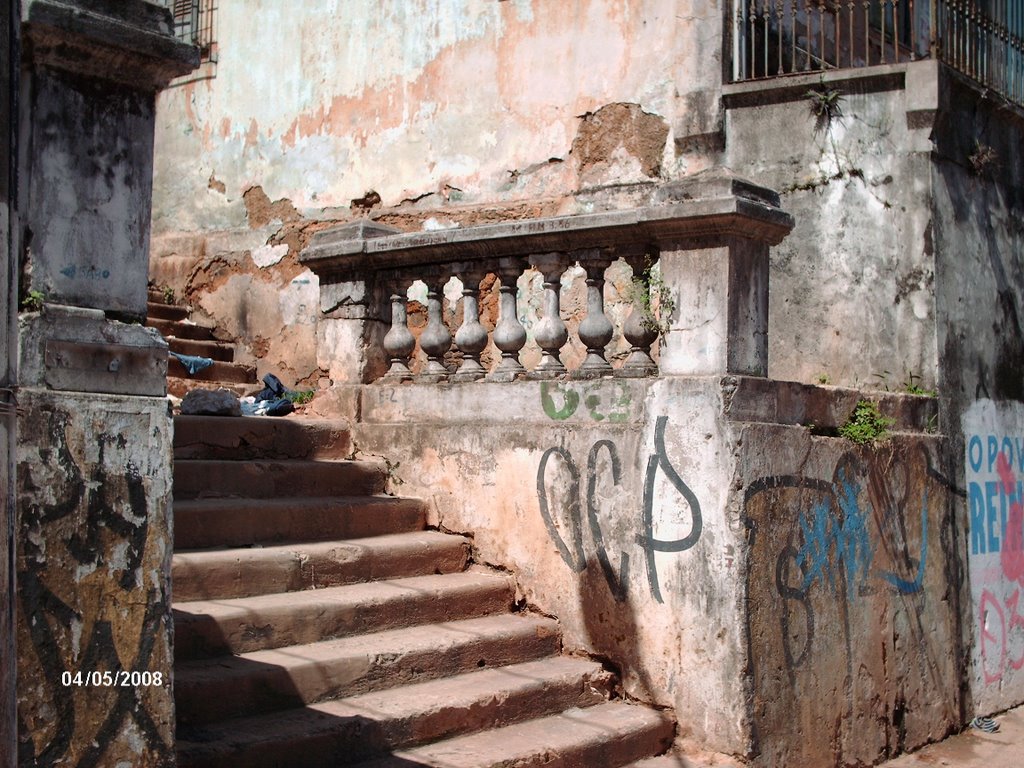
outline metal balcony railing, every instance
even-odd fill
[[[216,61],[216,39],[215,22],[218,0],[163,0],[163,4],[171,10],[174,21],[175,36],[182,41],[200,47],[201,62]]]
[[[732,78],[734,82],[821,71],[900,63],[934,57],[1017,104],[1024,104],[1024,0],[733,0],[732,41]]]

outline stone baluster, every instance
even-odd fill
[[[519,352],[525,345],[527,337],[526,332],[519,320],[517,312],[517,280],[523,269],[523,261],[518,258],[502,259],[498,272],[500,282],[499,295],[499,321],[493,333],[494,344],[501,352],[501,360],[487,378],[491,381],[511,381],[525,374],[525,369],[519,361]]]
[[[631,346],[629,355],[616,374],[620,376],[634,378],[656,375],[659,370],[650,353],[650,348],[659,335],[649,314],[652,298],[648,287],[644,281],[639,280],[644,266],[648,261],[648,257],[642,255],[626,256],[626,260],[632,269],[634,279],[633,284],[636,292],[646,291],[646,296],[634,294],[631,311],[623,326],[623,335]]]
[[[542,352],[542,360],[531,373],[531,378],[546,379],[556,378],[565,374],[566,369],[560,358],[560,350],[568,341],[568,330],[560,315],[560,297],[561,277],[567,266],[566,258],[561,253],[549,253],[530,256],[530,263],[542,274],[544,281],[544,316],[535,329],[534,338]]]
[[[415,339],[408,328],[407,309],[407,291],[403,289],[404,283],[399,283],[390,297],[392,308],[391,326],[383,340],[383,345],[386,355],[390,361],[390,367],[382,379],[385,383],[393,383],[412,379],[412,373],[408,366],[408,362],[415,348]]]
[[[580,340],[587,348],[587,355],[580,367],[574,373],[574,378],[596,378],[613,374],[612,367],[605,358],[605,348],[613,337],[613,326],[605,314],[603,293],[605,269],[610,265],[611,259],[601,252],[594,252],[593,256],[580,257],[580,264],[586,272],[587,298],[587,315],[579,326],[578,333]]]
[[[443,288],[449,277],[448,273],[444,275],[426,279],[428,289],[427,298],[428,323],[419,340],[421,348],[427,356],[427,361],[417,378],[423,383],[435,383],[448,380],[449,373],[444,363],[444,355],[451,349],[452,336],[442,319]]]
[[[484,377],[486,372],[480,362],[480,356],[488,343],[488,332],[479,319],[478,293],[480,283],[484,275],[481,269],[469,269],[462,272],[463,288],[463,321],[455,336],[455,343],[463,355],[463,360],[457,372],[451,376],[452,381],[475,381]]]

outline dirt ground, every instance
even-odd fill
[[[955,766],[959,768],[1021,768],[1024,764],[1024,707],[1019,707],[992,718],[1001,726],[997,732],[990,734],[970,727],[962,733],[927,747],[913,754],[905,755],[881,765],[880,768],[916,768],[920,766]]]

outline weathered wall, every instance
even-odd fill
[[[869,765],[943,737],[960,726],[959,628],[951,484],[940,468],[946,460],[944,439],[924,436],[902,436],[878,447],[857,448],[847,441],[815,436],[803,428],[755,425],[742,430],[743,456],[739,478],[750,545],[747,579],[747,628],[752,657],[754,737],[759,766]]]
[[[939,317],[938,344],[942,359],[941,389],[958,413],[966,409],[977,399],[1024,401],[1024,264],[1021,257],[1024,245],[1024,111],[997,104],[949,73],[943,80],[940,95],[942,109],[936,122],[934,163],[932,169],[934,215],[933,236],[936,259],[936,303]]]
[[[12,237],[18,227],[11,222],[17,220],[18,205],[11,171],[15,161],[17,132],[13,130],[18,77],[18,27],[8,5],[0,15],[0,112],[0,290],[3,296],[3,314],[0,318],[0,387],[7,388],[16,381],[16,254]],[[0,765],[14,764],[16,751],[16,651],[14,645],[14,529],[15,507],[14,482],[16,421],[14,411],[7,407],[11,398],[5,393],[0,404],[0,639]]]
[[[19,764],[25,766],[67,764],[83,766],[165,766],[173,764],[173,704],[169,676],[172,663],[170,593],[170,497],[171,427],[165,399],[47,392],[22,388],[19,394],[24,413],[19,422],[19,434],[33,436],[18,447],[19,528],[17,562]]]
[[[319,224],[368,216],[406,230],[421,230],[622,205],[604,185],[650,184],[707,166],[706,146],[718,137],[722,12],[719,3],[702,0],[585,0],[575,3],[516,0],[345,2],[322,0],[286,8],[278,3],[225,0],[217,7],[218,55],[215,77],[184,83],[162,94],[159,106],[151,279],[193,303],[211,321],[243,341],[242,359],[305,384],[334,377],[306,339],[318,320],[315,289],[293,259]]]
[[[771,254],[769,369],[772,378],[853,386],[899,389],[909,381],[928,390],[935,386],[937,373],[935,329],[933,238],[930,208],[931,164],[930,123],[917,117],[928,104],[928,61],[919,64],[872,68],[870,77],[857,70],[726,87],[727,131],[726,164],[741,176],[780,192],[783,208],[794,216],[796,228]],[[840,93],[839,113],[830,121],[816,116],[808,91],[831,91]]]
[[[1024,702],[1024,678],[1019,671],[1024,633],[1015,602],[1020,573],[1014,562],[1017,542],[1009,529],[1020,466],[1015,440],[1022,434],[1020,404],[1024,397],[1024,208],[1024,116],[1021,111],[993,101],[950,73],[941,82],[932,172],[940,389],[945,410],[943,424],[962,447],[953,453],[954,475],[964,478],[965,496],[957,506],[964,569],[962,599],[967,614],[964,642],[972,648],[968,714],[988,714]],[[985,456],[979,461],[976,452],[980,441]],[[1007,467],[1000,467],[999,453],[1005,453]],[[992,438],[998,447],[990,452]]]
[[[142,0],[26,0],[20,4],[25,55],[19,61],[26,95],[17,121],[19,198],[27,203],[17,224],[24,291],[36,291],[36,311],[22,311],[18,327],[16,519],[18,765],[174,766],[170,580],[171,422],[165,397],[167,346],[157,333],[113,318],[139,318],[145,313],[152,127],[156,89],[195,64],[195,50],[173,39],[169,11]]]
[[[812,435],[802,422],[829,429],[844,421],[859,393],[729,377],[678,377],[653,380],[363,387],[360,396],[342,387],[335,395],[360,399],[354,437],[358,451],[388,457],[395,491],[429,499],[434,524],[473,535],[476,558],[514,570],[528,603],[560,618],[568,647],[597,654],[621,668],[627,694],[674,708],[683,742],[748,757],[764,767],[868,764],[943,736],[960,724],[957,590],[950,576],[953,549],[950,484],[941,471],[947,443],[920,431],[935,414],[934,400],[893,396],[887,406],[907,433],[880,447],[857,449],[846,440]]]
[[[970,594],[968,627],[973,636],[970,683],[974,711],[980,713],[998,712],[1018,704],[1024,699],[1024,598],[1024,505],[1024,406],[1018,402],[1000,403],[985,399],[977,401],[962,417],[962,427],[964,436],[968,525],[967,542]]]
[[[674,707],[683,734],[722,752],[747,753],[749,731],[742,680],[746,666],[742,621],[743,532],[738,519],[728,518],[726,502],[732,463],[732,437],[721,420],[722,396],[719,378],[632,381],[542,382],[364,388],[355,439],[360,452],[385,454],[394,465],[395,491],[429,499],[437,525],[472,534],[478,559],[515,570],[528,603],[559,617],[568,646],[608,657],[623,673],[627,693],[642,700]],[[515,420],[492,418],[495,413],[517,415]]]
[[[29,131],[24,149],[29,159],[22,176],[27,181],[25,289],[38,291],[54,302],[83,306],[100,307],[141,319],[145,316],[146,260],[138,257],[148,252],[149,229],[136,223],[149,217],[151,177],[138,171],[152,166],[152,144],[145,139],[153,134],[153,94],[119,86],[96,88],[94,79],[44,68],[30,80]]]

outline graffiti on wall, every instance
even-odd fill
[[[832,761],[837,742],[852,751],[842,759],[872,761],[901,741],[911,720],[951,725],[957,717],[955,659],[955,607],[949,604],[947,562],[951,486],[925,445],[905,445],[872,451],[850,450],[837,455],[828,480],[801,472],[764,477],[747,486],[744,508],[750,535],[748,587],[748,637],[752,648],[755,695],[781,704],[756,712],[758,733],[790,761]],[[851,713],[871,710],[887,725],[874,745],[853,734],[839,736],[831,730],[856,722]],[[792,729],[779,718],[821,720],[821,737],[785,742]]]
[[[599,564],[611,591],[618,602],[627,598],[630,562],[629,552],[620,552],[616,569],[609,554],[599,513],[597,492],[602,453],[607,457],[608,480],[614,488],[622,484],[622,469],[619,450],[613,440],[601,439],[592,444],[586,463],[586,497],[582,496],[581,470],[570,452],[561,447],[552,447],[545,451],[538,466],[537,489],[540,512],[546,528],[562,559],[575,573],[583,572],[588,567],[584,539],[583,509],[587,510],[585,526],[594,547]],[[663,415],[656,420],[654,450],[647,460],[642,492],[640,529],[633,538],[644,554],[647,583],[653,598],[660,603],[664,602],[656,558],[656,552],[677,553],[693,548],[701,536],[703,520],[699,501],[673,465],[666,452],[665,435],[668,419]],[[663,475],[689,509],[690,531],[681,538],[669,540],[657,538],[655,530],[655,487],[659,475]],[[557,500],[550,499],[548,489],[556,460],[568,477],[563,497]],[[559,519],[568,534],[569,542],[560,530]]]
[[[1024,679],[1014,675],[1024,668],[1024,490],[1024,435],[1011,435],[992,426],[989,430],[965,434],[969,537],[968,549],[975,624],[975,664],[985,687],[1018,689],[1018,694],[1024,691]]]
[[[581,406],[588,416],[596,422],[606,421],[612,423],[624,422],[628,417],[631,400],[631,389],[623,382],[609,382],[605,380],[598,380],[590,383],[576,382],[542,381],[540,389],[542,407],[546,415],[553,420],[564,421],[579,411]]]
[[[171,743],[169,688],[164,672],[155,678],[152,671],[167,668],[169,610],[165,593],[153,584],[153,537],[162,534],[152,529],[145,477],[133,459],[127,435],[116,431],[95,432],[83,441],[81,430],[64,412],[42,411],[36,423],[26,425],[49,437],[32,455],[20,457],[18,472],[20,508],[19,561],[19,666],[19,764],[43,766],[69,764],[100,767],[130,757],[155,765],[170,761]],[[134,733],[135,747],[125,747],[125,733]],[[145,676],[154,686],[134,685]]]

